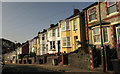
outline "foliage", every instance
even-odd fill
[[[25,56],[23,54],[19,54],[18,57],[20,59],[21,59]]]
[[[93,48],[93,45],[86,43],[88,42],[83,42],[77,41],[78,45],[80,45],[82,46],[78,48],[78,52],[81,52],[82,49],[84,52],[88,53],[88,47],[91,46],[89,47]]]
[[[30,52],[30,57],[35,57],[36,55],[36,53],[34,52]]]
[[[28,58],[29,56],[30,55],[25,55],[24,58]]]

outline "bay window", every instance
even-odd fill
[[[94,42],[100,42],[100,28],[96,28],[93,30],[94,34]]]
[[[95,28],[93,31],[94,42],[97,43],[95,42],[100,42],[101,40],[100,28]],[[104,42],[108,42],[108,34],[107,27],[103,27],[102,32],[103,32],[103,36]]]

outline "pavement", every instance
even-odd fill
[[[56,74],[61,73],[68,73],[77,74],[75,73],[80,74],[114,74],[114,72],[107,72],[105,73],[101,71],[96,71],[90,70],[80,69],[73,67],[72,67],[68,65],[56,65],[56,66],[49,64],[8,64],[6,65],[5,65],[3,69],[3,73],[1,74],[6,74],[10,72],[15,72],[13,73],[17,72],[21,73],[19,74],[26,72],[24,73],[29,72],[33,72],[31,73],[36,72],[54,72],[55,73],[56,71]]]

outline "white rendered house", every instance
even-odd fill
[[[49,29],[47,30],[48,34],[48,53],[50,54],[54,54],[62,51],[60,50],[61,48],[60,35],[60,30],[58,24],[54,25],[55,24],[51,24]]]
[[[40,55],[47,54],[48,52],[48,48],[47,37],[48,39],[47,34],[47,30],[44,29],[43,31],[38,33],[38,35],[40,39],[39,42],[40,40]]]

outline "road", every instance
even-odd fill
[[[52,74],[69,74],[67,73],[72,74],[112,74],[114,73],[110,73],[96,72],[85,72],[87,71],[83,72],[84,71],[78,72],[66,72],[68,71],[64,72],[61,71],[57,72],[56,70],[52,71],[54,69],[50,70],[49,70],[45,68],[43,68],[39,66],[32,65],[28,65],[20,64],[22,65],[12,64],[6,64],[8,65],[4,65],[2,70],[2,74],[15,74],[13,73],[18,74],[29,74],[27,73],[31,74],[35,74],[39,73],[40,74],[41,73],[42,74],[46,72],[48,73],[49,71],[49,74],[51,73]],[[57,67],[56,66],[56,68],[57,68]],[[55,73],[55,71],[56,71],[56,72]]]
[[[33,73],[34,71],[34,73],[43,72],[54,72],[52,71],[38,67],[30,65],[16,65],[10,64],[12,65],[8,64],[10,65],[6,65],[3,67],[2,74],[7,74],[18,73],[16,74],[20,73],[19,74],[29,73]]]

